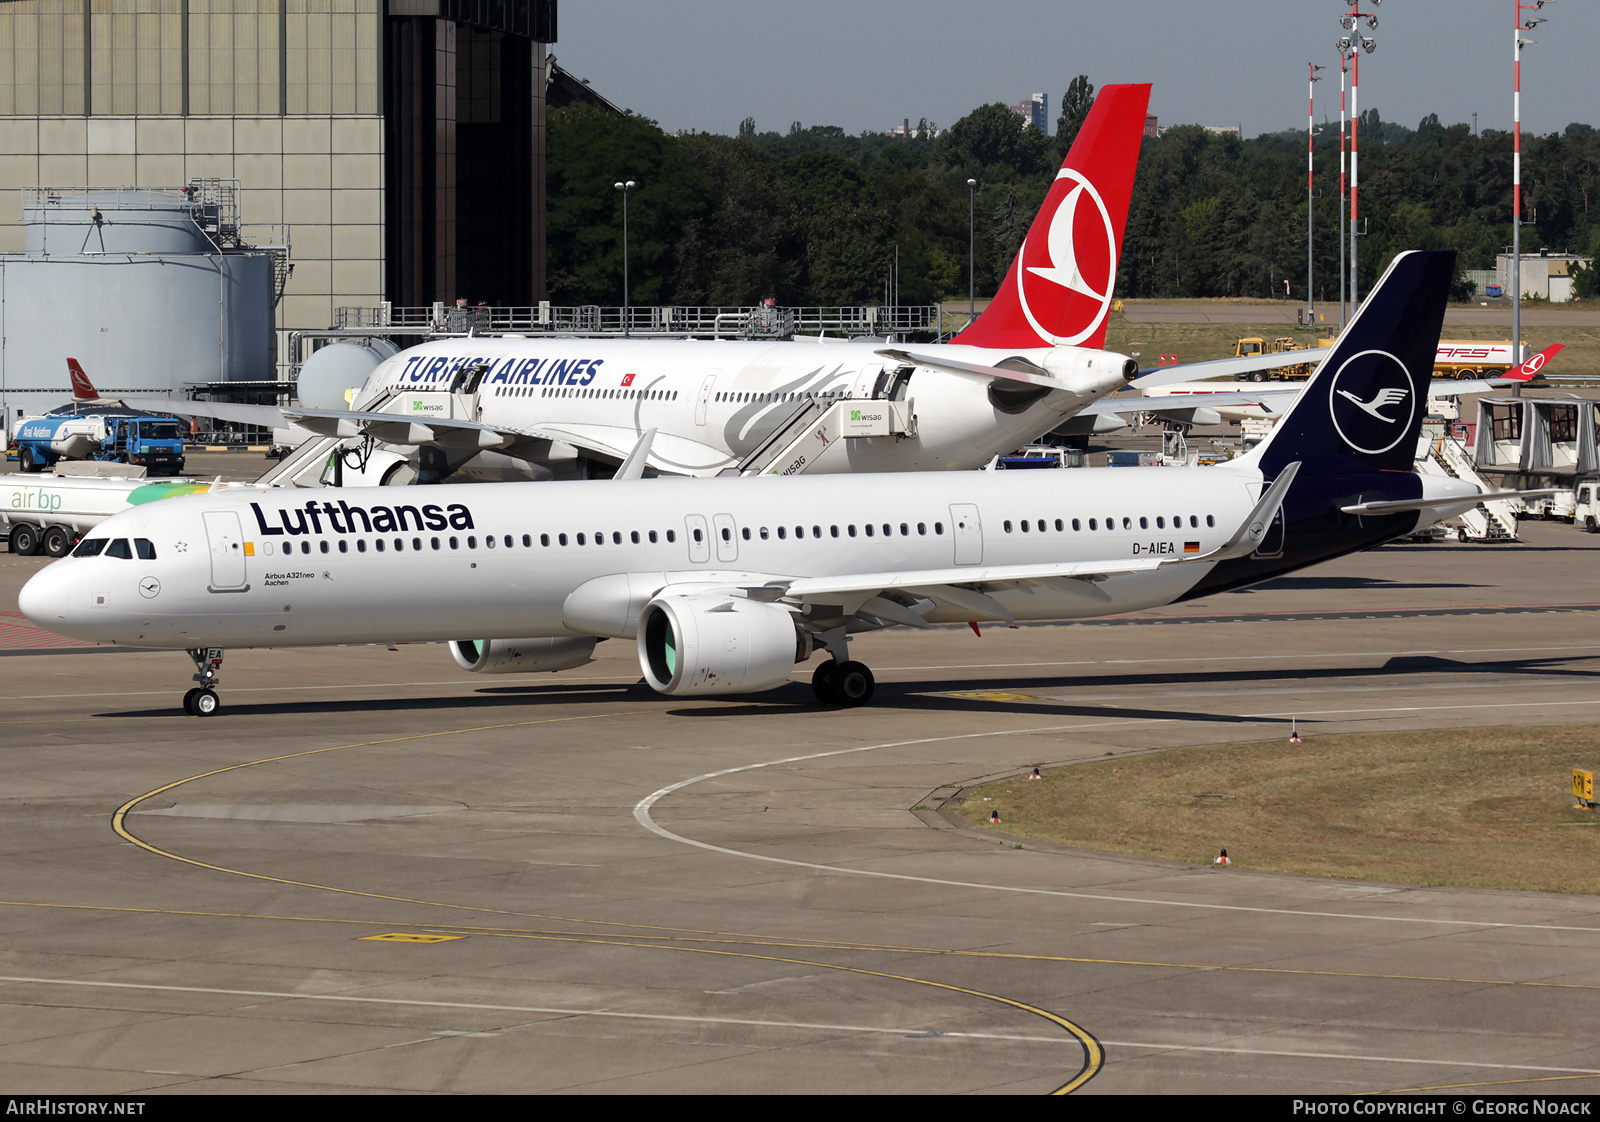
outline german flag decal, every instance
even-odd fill
[[[1186,555],[1200,552],[1200,543],[1195,541],[1189,541],[1184,543],[1184,547],[1183,551]]]

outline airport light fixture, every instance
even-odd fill
[[[1313,281],[1314,261],[1313,218],[1314,198],[1314,141],[1315,133],[1314,110],[1314,82],[1320,80],[1316,72],[1326,67],[1308,63],[1308,262],[1307,285],[1307,323],[1314,326],[1315,322]]]
[[[631,325],[629,275],[628,203],[629,192],[636,186],[636,181],[628,180],[614,183],[614,190],[622,191],[623,205],[622,209],[623,219],[622,241],[623,255],[623,304],[622,309],[624,332],[625,336],[631,335]]]
[[[1349,291],[1350,314],[1354,314],[1359,304],[1357,239],[1359,235],[1358,216],[1359,175],[1358,168],[1358,118],[1359,57],[1361,52],[1370,54],[1376,49],[1376,41],[1359,31],[1359,25],[1364,19],[1369,29],[1376,29],[1378,22],[1376,14],[1359,11],[1359,0],[1340,0],[1350,4],[1350,12],[1339,20],[1345,32],[1337,41],[1337,47],[1342,56],[1346,55],[1352,60],[1350,127]],[[1375,8],[1383,0],[1366,0]]]
[[[978,180],[970,178],[966,181],[969,188],[969,326],[975,319],[975,192]]]
[[[1535,44],[1535,40],[1523,37],[1523,33],[1546,21],[1543,17],[1533,16],[1524,19],[1524,12],[1532,12],[1540,9],[1553,0],[1534,0],[1530,3],[1514,0],[1514,17],[1513,54],[1514,72],[1513,112],[1514,122],[1513,191],[1513,247],[1512,282],[1513,304],[1513,358],[1521,362],[1520,316],[1521,294],[1521,267],[1520,232],[1523,225],[1521,183],[1520,110],[1520,57],[1523,46]],[[1520,396],[1520,384],[1513,386],[1514,395]]]
[[[1343,331],[1347,313],[1343,294],[1347,281],[1344,257],[1344,76],[1350,72],[1350,53],[1342,45],[1339,49],[1339,330]]]

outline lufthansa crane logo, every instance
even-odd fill
[[[1410,432],[1410,423],[1418,403],[1415,382],[1406,367],[1397,357],[1386,351],[1368,350],[1354,355],[1341,365],[1330,385],[1329,405],[1332,422],[1340,437],[1355,451],[1371,455],[1383,453],[1396,446]]]
[[[1042,339],[1053,345],[1077,345],[1092,335],[1104,320],[1111,306],[1117,267],[1116,235],[1108,209],[1092,183],[1076,169],[1061,168],[1053,191],[1055,207],[1044,240],[1024,240],[1016,273],[1020,305],[1030,325]],[[1062,180],[1072,181],[1063,191]]]

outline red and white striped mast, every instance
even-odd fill
[[[1339,51],[1340,73],[1339,192],[1339,234],[1340,264],[1339,275],[1340,325],[1341,331],[1347,319],[1347,262],[1345,232],[1346,226],[1345,201],[1347,193],[1346,172],[1346,76],[1348,69],[1349,53],[1341,46]]]
[[[1325,67],[1308,63],[1308,268],[1307,291],[1307,325],[1315,325],[1313,280],[1314,258],[1313,223],[1314,197],[1314,82],[1321,79],[1315,73]]]

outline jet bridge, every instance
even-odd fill
[[[1532,500],[1529,508],[1538,513],[1566,517],[1572,512],[1572,490],[1578,481],[1600,476],[1600,453],[1597,448],[1597,427],[1600,423],[1594,399],[1566,396],[1549,398],[1507,397],[1479,398],[1474,460],[1478,471],[1499,477],[1501,486],[1510,489],[1561,488],[1563,493],[1552,498]]]

